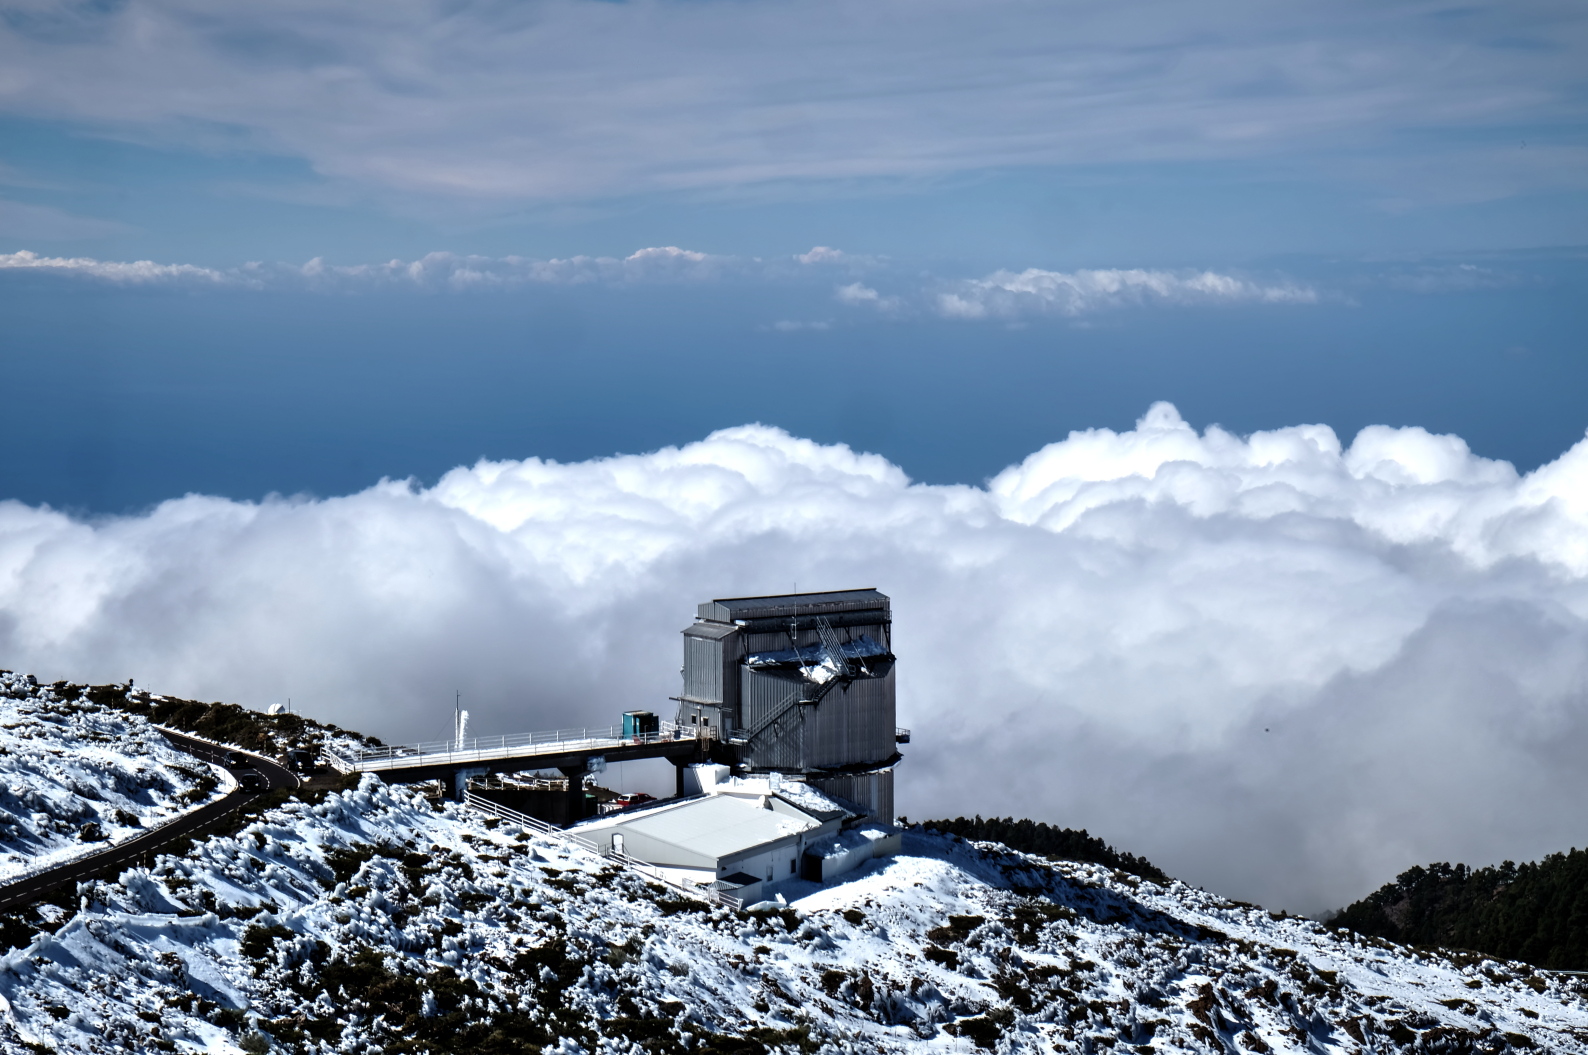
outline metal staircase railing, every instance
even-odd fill
[[[798,686],[786,697],[775,706],[770,716],[766,718],[753,729],[747,732],[744,737],[746,742],[753,743],[764,733],[787,714],[791,710],[800,704],[803,693],[803,686]]]
[[[817,630],[824,650],[829,656],[838,674],[843,677],[849,673],[849,659],[835,631],[826,617],[818,617],[816,621]]]

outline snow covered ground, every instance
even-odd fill
[[[236,784],[223,768],[208,765],[172,748],[146,721],[78,698],[68,698],[26,676],[0,671],[0,883],[96,851],[109,842],[119,842],[226,793]]]
[[[873,862],[827,887],[794,883],[790,908],[752,915],[705,907],[553,837],[531,836],[367,778],[355,789],[286,803],[242,828],[109,882],[86,883],[70,903],[41,907],[24,923],[41,931],[0,959],[0,1050],[123,1051],[483,1052],[853,1052],[1224,1051],[1588,1052],[1588,1007],[1573,980],[1542,976],[1519,964],[1427,954],[1339,936],[1306,919],[1282,918],[1177,884],[1158,885],[1092,865],[1054,863],[919,830],[907,832],[900,856]]]

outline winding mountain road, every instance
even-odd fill
[[[251,765],[232,765],[226,758],[234,749],[161,727],[155,727],[174,747],[199,759],[220,764],[237,776],[242,786],[222,798],[125,841],[7,885],[0,887],[0,912],[18,908],[67,883],[81,881],[112,870],[122,870],[140,858],[178,840],[197,834],[263,795],[277,789],[298,787],[301,781],[285,767],[265,756],[238,751]]]

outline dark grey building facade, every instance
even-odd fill
[[[898,761],[890,598],[873,589],[834,592],[720,599],[700,604],[695,624],[684,630],[684,664],[678,723],[689,727],[709,726],[714,737],[731,749],[736,765],[745,772],[800,774],[811,785],[864,806],[881,821],[892,822],[892,768]]]

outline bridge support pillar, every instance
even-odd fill
[[[486,775],[489,771],[483,767],[457,770],[453,775],[451,798],[455,801],[463,801],[468,782],[473,777]]]
[[[581,765],[577,767],[561,767],[560,772],[567,778],[567,789],[564,810],[564,824],[572,824],[585,818],[585,794],[583,788],[583,780],[588,771],[586,766]]]

